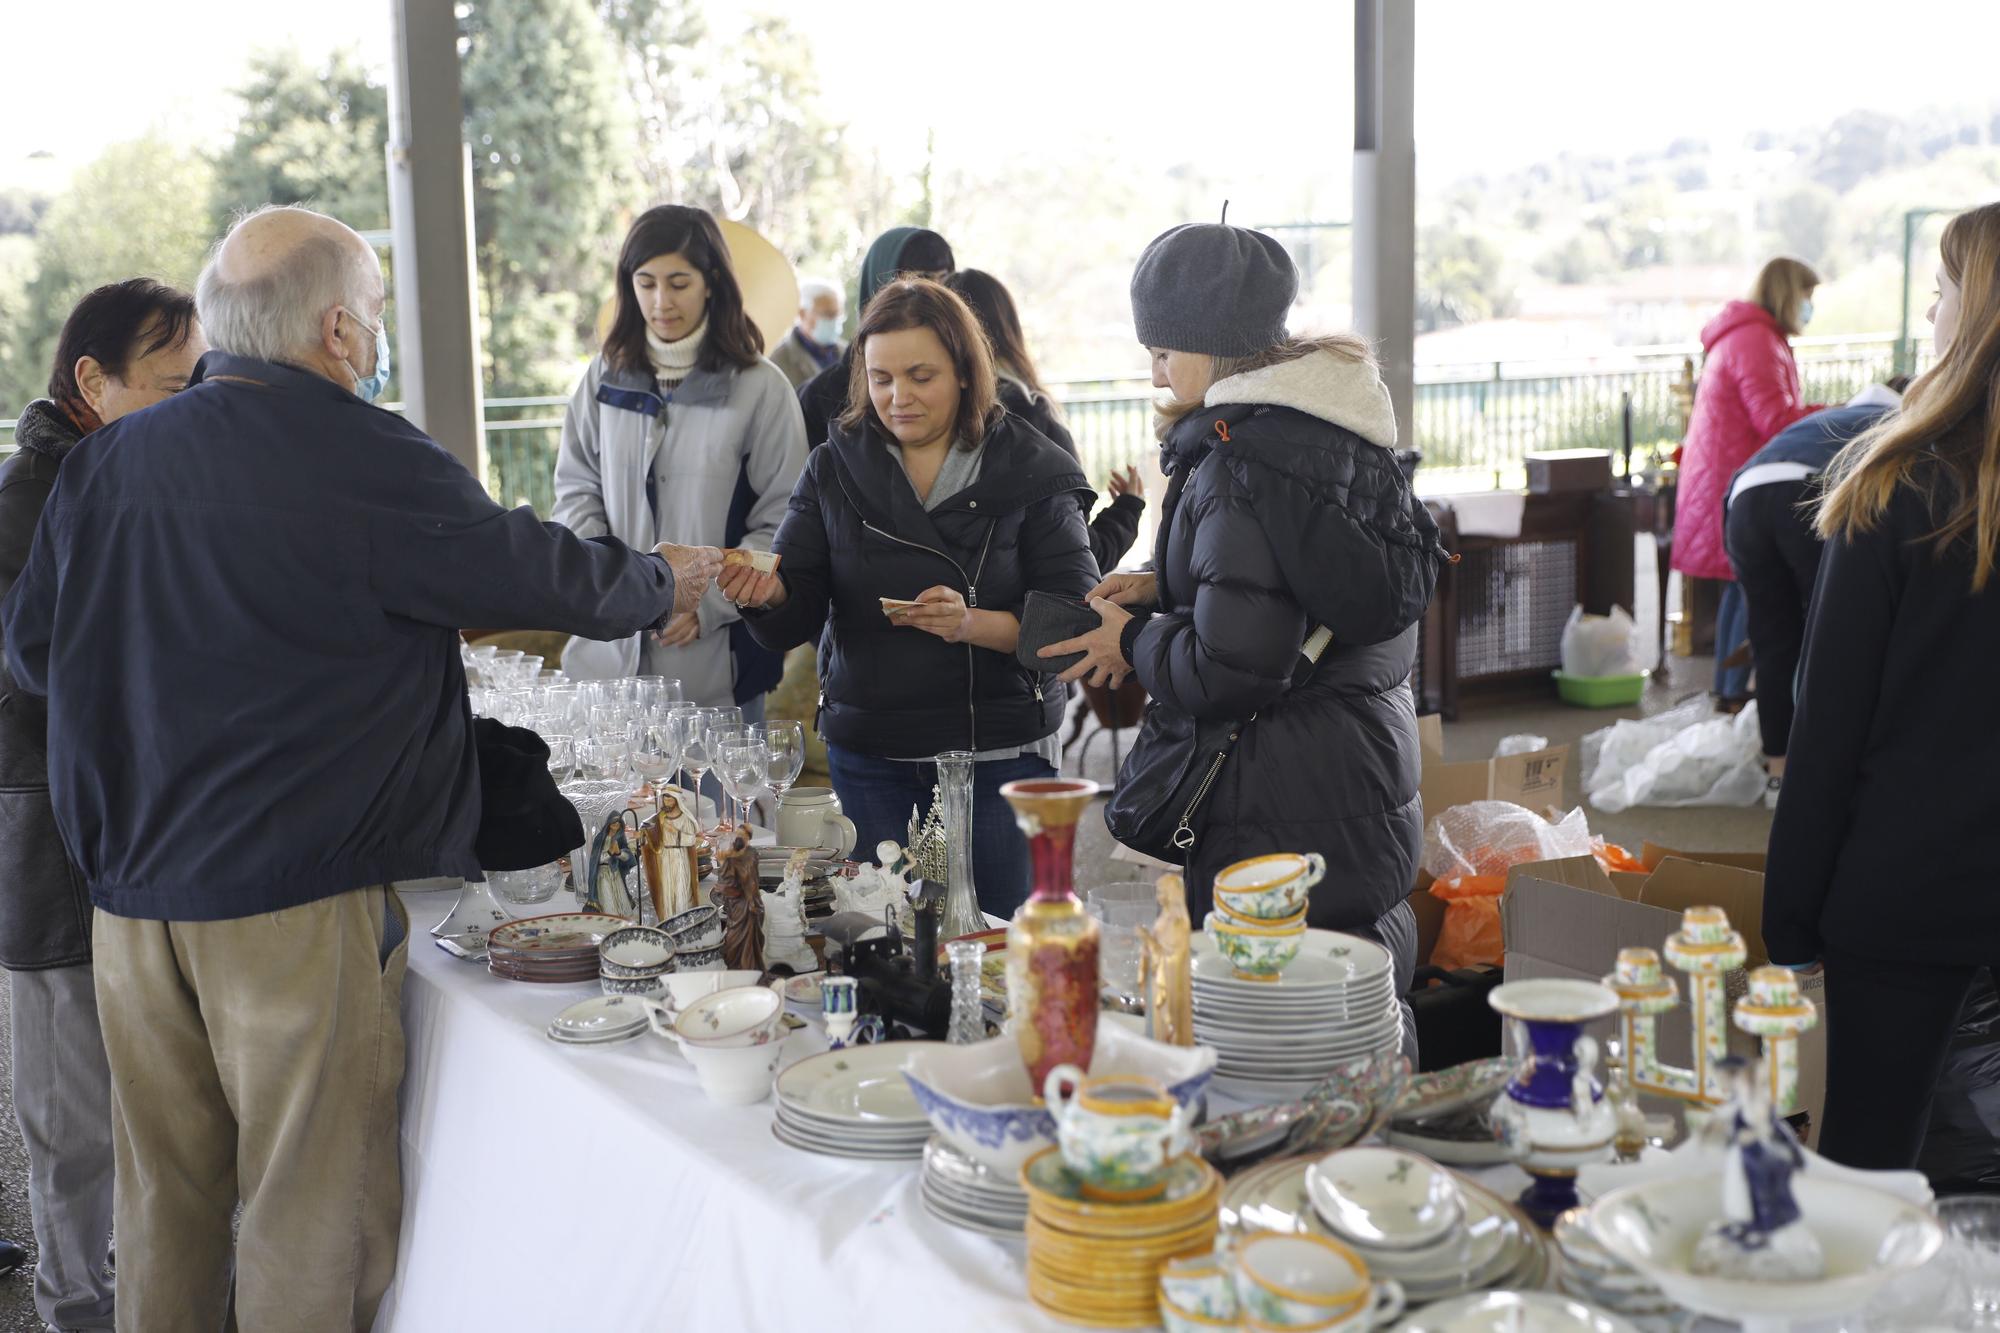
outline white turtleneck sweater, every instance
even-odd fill
[[[706,323],[705,318],[702,324],[678,341],[666,341],[654,335],[649,326],[646,330],[647,354],[656,376],[664,389],[670,391],[684,381],[694,368],[705,337]]]

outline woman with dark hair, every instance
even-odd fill
[[[113,1206],[111,1087],[95,998],[91,943],[92,904],[59,836],[48,788],[46,701],[20,690],[0,663],[0,785],[8,794],[0,809],[0,964],[10,972],[15,1108],[29,1160],[29,1204],[39,1251],[34,1299],[41,1319],[51,1327],[111,1327],[114,1285],[104,1272]],[[190,295],[143,277],[101,287],[81,299],[60,331],[47,398],[30,402],[15,425],[17,451],[0,466],[0,600],[19,577],[63,458],[85,434],[182,390],[207,347]]]
[[[1185,880],[1195,921],[1209,911],[1215,873],[1234,862],[1272,852],[1320,853],[1325,876],[1309,893],[1308,923],[1376,940],[1392,954],[1397,996],[1407,995],[1416,963],[1416,921],[1406,901],[1424,838],[1415,707],[1409,684],[1419,630],[1444,555],[1434,523],[1397,468],[1392,405],[1366,342],[1352,335],[1302,338],[1286,328],[1299,277],[1282,244],[1264,233],[1225,225],[1187,225],[1164,232],[1142,254],[1130,287],[1136,329],[1152,360],[1154,385],[1172,395],[1160,408],[1161,463],[1169,478],[1151,572],[1110,575],[1092,594],[1101,626],[1042,654],[1086,653],[1062,678],[1114,685],[1135,673],[1151,699],[1125,774],[1172,775],[1193,761],[1197,722],[1239,722],[1238,737],[1192,814]],[[1403,1004],[1404,1054],[1416,1058],[1414,1017]]]
[[[962,297],[977,316],[992,348],[1001,404],[1080,461],[1080,454],[1065,422],[1061,406],[1042,384],[1028,350],[1015,302],[1003,284],[989,273],[974,269],[954,271],[945,284]],[[1112,572],[1133,546],[1145,506],[1144,489],[1136,467],[1112,471],[1108,486],[1113,501],[1089,523],[1092,551],[1102,572]]]
[[[620,250],[613,326],[567,407],[556,468],[553,518],[585,538],[609,534],[640,550],[668,541],[686,545],[768,549],[805,460],[805,436],[796,398],[782,371],[763,357],[761,335],[747,314],[725,243],[713,218],[701,209],[670,204],[650,209],[633,223]],[[746,721],[761,720],[764,694],[780,679],[781,660],[749,639],[732,604],[712,588],[696,611],[674,618],[657,636],[604,645],[573,639],[565,650],[564,669],[582,679],[653,673],[680,680],[687,698],[707,706],[742,705]]]
[[[940,752],[975,753],[974,855],[981,908],[1004,917],[1025,898],[1029,885],[1028,850],[998,789],[1007,781],[1054,774],[1065,695],[1015,661],[1020,612],[1030,590],[1077,599],[1098,579],[1078,503],[1090,494],[1075,460],[998,404],[991,354],[972,312],[959,297],[932,280],[900,279],[883,288],[866,309],[857,333],[848,401],[824,448],[814,450],[773,548],[784,558],[776,573],[726,568],[721,582],[760,642],[779,652],[806,641],[820,643],[822,715],[834,785],[863,848],[904,837],[911,810],[928,807]]]

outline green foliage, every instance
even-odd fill
[[[306,204],[363,231],[385,229],[389,226],[385,153],[388,124],[386,85],[372,78],[353,50],[337,51],[315,67],[293,48],[253,55],[248,76],[239,90],[243,114],[231,142],[217,158],[212,227],[220,236],[236,214],[267,204]]]
[[[636,148],[611,43],[589,0],[478,0],[460,7],[467,136],[472,148],[477,259],[489,381],[508,394],[541,394],[569,388],[593,344],[594,317],[614,264],[620,217],[631,210]]]
[[[1506,278],[1504,256],[1498,246],[1461,216],[1422,228],[1418,241],[1416,322],[1419,333],[1510,314],[1514,301],[1512,284]]]
[[[14,299],[0,280],[0,313],[5,313],[6,350],[0,356],[0,415],[13,415],[45,386],[57,336],[75,302],[97,285],[145,275],[190,290],[211,239],[209,205],[212,170],[205,157],[152,135],[113,146],[77,173],[69,190],[49,207],[36,236],[35,270]],[[17,259],[12,267],[17,281],[21,266]]]

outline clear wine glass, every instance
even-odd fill
[[[634,743],[631,762],[634,769],[650,787],[657,807],[662,791],[675,766],[669,729],[662,718],[636,720],[632,728]]]
[[[802,722],[795,720],[781,720],[766,723],[766,784],[772,792],[774,805],[781,805],[784,793],[795,783],[803,770],[806,754],[806,740]]]
[[[681,697],[681,683],[678,679],[655,675],[636,676],[635,700],[640,706],[649,711],[654,711],[668,704],[679,701]]]
[[[574,738],[565,734],[544,734],[543,739],[549,750],[547,763],[548,769],[559,788],[573,777],[576,771],[576,750]]]
[[[682,766],[691,776],[690,794],[695,803],[697,819],[704,775],[714,767],[715,757],[709,738],[709,728],[715,720],[710,716],[713,710],[699,709],[691,713],[682,715],[683,730],[682,743]]]
[[[730,828],[745,821],[744,809],[759,789],[766,767],[765,743],[744,733],[734,733],[724,739],[718,751],[717,772],[733,802]]]

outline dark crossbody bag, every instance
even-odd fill
[[[1245,731],[1258,718],[1201,720],[1154,700],[1148,702],[1133,749],[1121,768],[1118,785],[1107,805],[1105,822],[1118,842],[1160,860],[1185,865],[1199,837],[1202,808],[1225,763]],[[1314,666],[1333,639],[1329,630],[1319,625],[1305,638],[1300,654]]]

